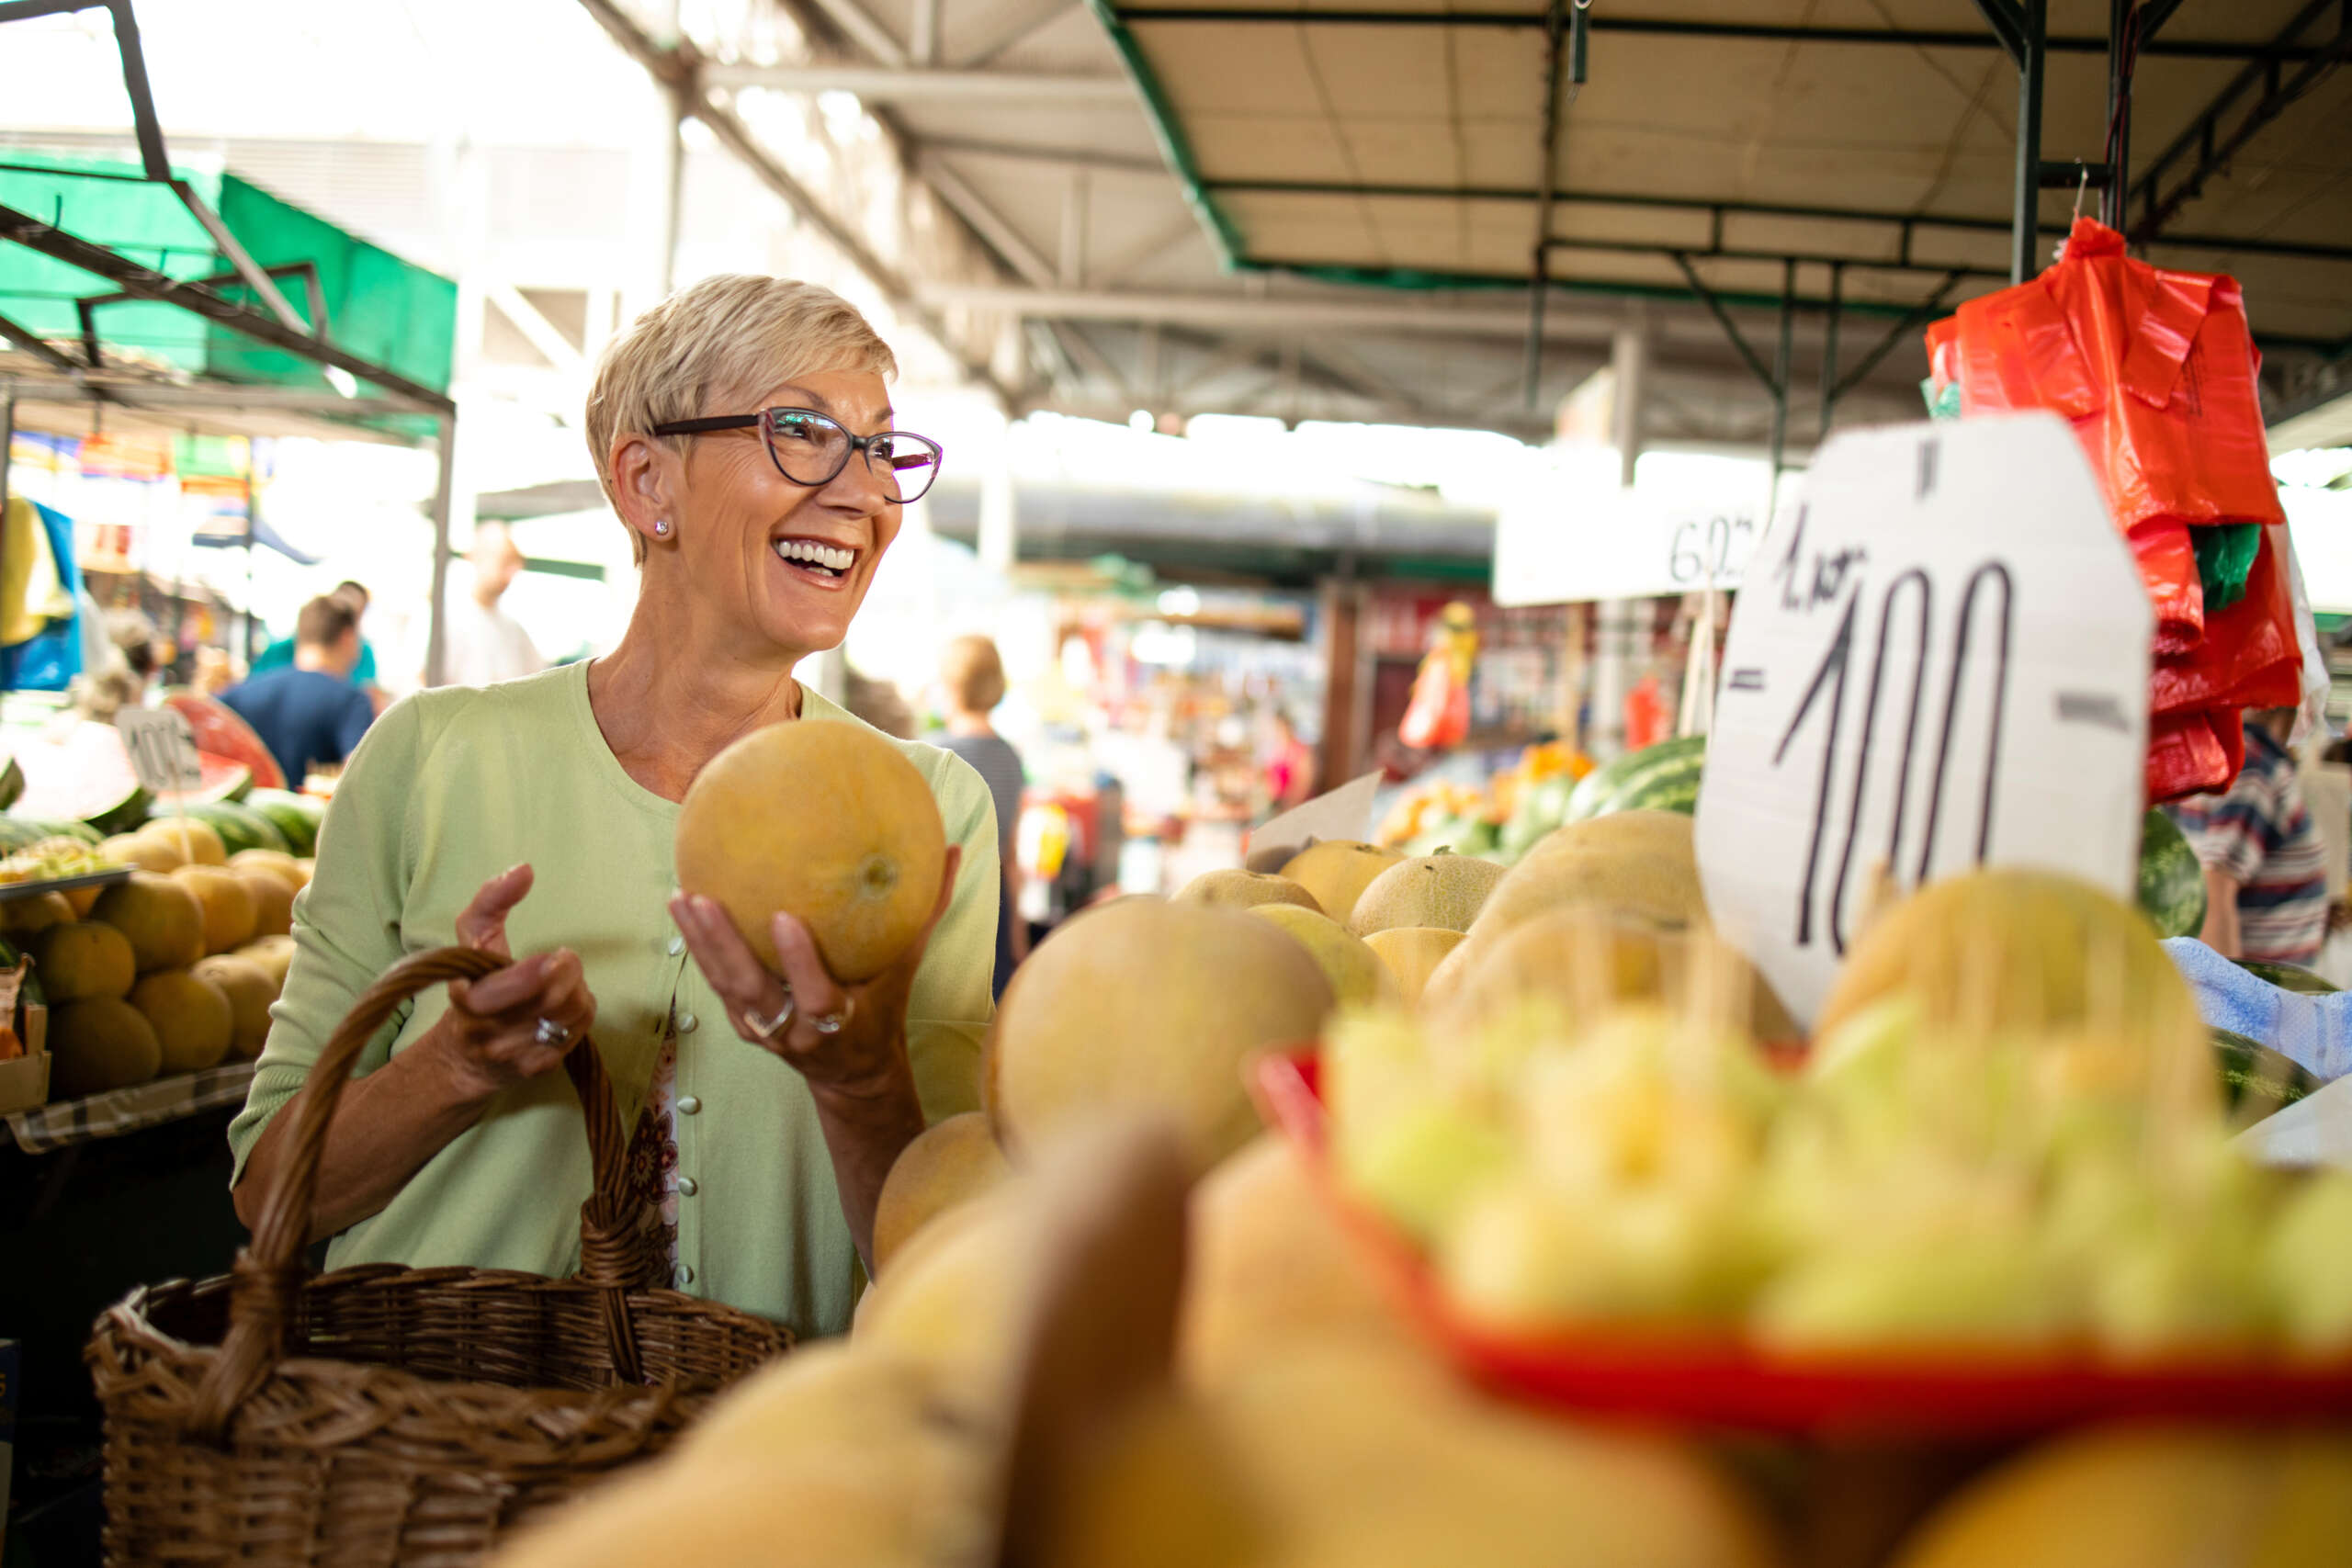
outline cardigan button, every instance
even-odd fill
[[[669,955],[675,956],[683,953],[684,944],[682,937],[674,936],[667,943],[666,950]]]
[[[675,1287],[682,1289],[693,1283],[695,1274],[691,1265],[681,1264],[677,1269],[673,1277]]]
[[[687,1095],[678,1099],[674,1107],[680,1114],[691,1116],[698,1113],[702,1107],[698,1097]]]
[[[690,1034],[698,1028],[698,1019],[695,1014],[688,1012],[679,1016],[677,1024],[678,1032],[682,1034]]]
[[[694,1179],[689,1176],[681,1175],[677,1179],[675,1185],[677,1192],[683,1196],[695,1196],[698,1190],[698,1185]]]

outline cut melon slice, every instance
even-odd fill
[[[21,736],[15,757],[25,776],[25,789],[12,813],[20,818],[80,821],[106,835],[132,830],[146,820],[153,800],[140,785],[119,733],[110,725],[86,720],[54,730]],[[186,797],[192,804],[238,799],[252,788],[252,773],[241,763],[198,750],[202,783]]]

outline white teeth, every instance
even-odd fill
[[[851,549],[826,546],[808,540],[786,539],[774,541],[773,547],[781,559],[824,567],[837,572],[846,572],[854,563],[855,552]]]

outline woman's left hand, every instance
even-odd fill
[[[801,1073],[813,1089],[858,1095],[884,1091],[903,1081],[908,1069],[904,1036],[912,984],[936,925],[949,905],[962,858],[959,845],[947,848],[940,889],[928,920],[906,952],[874,978],[854,985],[838,982],[826,969],[806,924],[786,912],[773,916],[773,939],[785,974],[781,979],[763,966],[721,906],[707,897],[681,895],[670,904],[674,919],[702,972],[727,1008],[729,1021],[742,1039],[776,1055]]]

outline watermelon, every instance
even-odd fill
[[[1511,817],[1499,833],[1498,850],[1513,861],[1525,853],[1533,844],[1566,820],[1568,804],[1579,781],[1559,773],[1521,789]]]
[[[2236,1123],[2246,1124],[2306,1097],[2317,1085],[2309,1074],[2290,1059],[2249,1038],[2217,1028],[2211,1034],[2225,1103]]]
[[[2291,964],[2240,959],[2236,961],[2241,968],[2270,984],[2297,994],[2316,995],[2336,994],[2339,988],[2312,972]]]
[[[1620,757],[1586,777],[1570,795],[1565,820],[1578,821],[1621,810],[1648,809],[1694,813],[1707,740],[1703,735],[1677,738]]]
[[[188,807],[188,815],[211,826],[231,856],[249,849],[264,849],[291,853],[287,840],[268,816],[238,802],[217,802]]]
[[[2152,808],[2144,816],[2139,860],[2136,901],[2164,938],[2194,937],[2202,930],[2208,899],[2202,867],[2180,829],[2166,812]]]
[[[315,797],[272,789],[256,788],[242,803],[264,816],[275,826],[287,841],[288,852],[300,858],[315,854],[318,833],[325,813],[325,802]]]
[[[6,760],[5,766],[0,766],[0,811],[4,811],[13,807],[23,793],[25,786],[24,773],[12,754]]]
[[[198,750],[242,764],[249,770],[254,786],[281,789],[286,782],[277,760],[258,736],[240,715],[214,697],[188,689],[176,687],[163,694],[162,702],[186,717]]]
[[[109,724],[87,721],[22,736],[15,756],[26,777],[26,787],[14,813],[27,819],[84,823],[100,836],[134,830],[147,819],[153,799],[139,784],[119,733]],[[187,797],[191,804],[237,799],[252,788],[252,774],[243,764],[198,750],[201,784]]]

